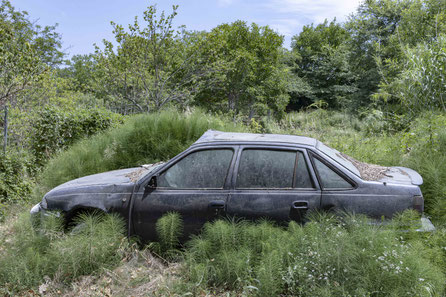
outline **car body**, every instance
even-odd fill
[[[419,185],[423,184],[421,176],[411,169],[400,167],[384,167],[362,163],[348,157],[312,138],[292,135],[232,133],[209,130],[189,148],[167,162],[102,173],[73,180],[54,188],[30,211],[34,218],[54,212],[63,213],[68,223],[78,212],[96,210],[108,213],[118,213],[126,220],[129,236],[139,236],[144,242],[156,239],[155,225],[158,219],[167,212],[176,211],[183,217],[185,234],[196,233],[206,222],[223,215],[255,220],[263,217],[278,222],[297,221],[302,223],[307,210],[339,210],[364,214],[377,219],[388,218],[407,209],[414,209],[423,213],[424,201]]]

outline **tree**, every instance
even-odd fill
[[[371,95],[378,90],[378,86],[382,79],[386,77],[394,77],[398,72],[394,69],[388,66],[390,61],[399,59],[402,55],[399,39],[397,34],[403,11],[410,6],[412,0],[365,0],[359,7],[356,13],[348,21],[345,26],[351,37],[347,45],[351,50],[349,60],[354,71],[358,78],[358,84],[359,90],[355,95],[354,101],[356,106],[368,106],[371,102]]]
[[[97,77],[103,78],[102,83],[104,94],[110,97],[126,101],[134,105],[140,111],[147,111],[158,110],[164,106],[173,103],[187,104],[198,87],[194,82],[206,71],[204,65],[195,57],[201,42],[201,34],[188,32],[182,26],[175,31],[172,27],[172,22],[177,13],[177,6],[173,6],[173,12],[166,16],[163,11],[157,18],[155,6],[149,6],[143,17],[145,25],[141,25],[136,16],[134,23],[128,26],[128,32],[121,26],[112,22],[117,45],[116,49],[111,41],[104,41],[104,50],[96,48],[98,67]]]
[[[28,20],[26,12],[16,11],[9,1],[2,0],[0,7],[0,106],[4,105],[8,100],[29,86],[33,82],[47,69],[60,63],[64,54],[59,50],[61,46],[61,42],[60,35],[54,31],[56,26],[48,26],[43,28]]]
[[[353,69],[358,78],[359,91],[355,96],[355,102],[359,105],[367,105],[371,103],[371,98],[386,98],[385,108],[392,112],[397,108],[400,101],[399,97],[394,97],[394,93],[389,93],[385,96],[369,96],[378,93],[383,93],[377,88],[390,84],[399,77],[400,73],[404,71],[408,62],[407,47],[414,47],[419,43],[435,41],[440,34],[446,32],[446,2],[435,0],[366,0],[360,6],[356,14],[351,17],[345,26],[352,37],[348,44],[352,51],[349,59]],[[381,100],[376,102],[381,104]]]
[[[352,94],[357,91],[355,83],[355,77],[348,61],[349,50],[346,45],[349,35],[347,31],[339,24],[334,20],[329,23],[326,19],[323,23],[315,26],[304,26],[302,32],[292,38],[292,52],[287,62],[291,69],[293,76],[292,83],[289,90],[291,95],[291,108],[297,109],[308,106],[313,103],[324,103],[333,108],[338,108],[347,104]]]
[[[86,55],[74,55],[70,60],[66,62],[66,67],[58,69],[58,75],[63,78],[69,79],[73,82],[73,86],[70,88],[74,91],[77,91],[85,93],[96,93],[97,85],[96,86],[95,74],[97,70],[97,64],[95,56],[92,54],[88,54]]]
[[[254,23],[249,26],[244,21],[237,21],[231,24],[222,24],[212,30],[206,37],[206,46],[202,48],[200,56],[212,70],[207,77],[203,78],[205,87],[197,94],[196,103],[212,110],[227,110],[235,116],[240,113],[248,114],[251,119],[255,114],[262,115],[273,111],[276,116],[281,116],[288,101],[288,96],[286,92],[286,70],[280,62],[283,37],[268,27],[261,27]]]
[[[446,35],[440,35],[436,40],[430,43],[422,43],[413,48],[407,47],[404,52],[406,59],[403,69],[396,79],[388,83],[383,83],[379,93],[375,96],[388,100],[389,97],[397,98],[399,102],[404,108],[404,112],[413,117],[419,115],[422,111],[429,110],[433,111],[438,110],[446,113],[446,75],[445,71],[446,67]]]

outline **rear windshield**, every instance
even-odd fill
[[[338,151],[334,149],[323,144],[322,142],[318,141],[316,148],[324,154],[350,171],[359,177],[361,177],[359,170],[356,168],[354,164],[342,156],[342,154]]]

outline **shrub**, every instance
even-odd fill
[[[404,57],[406,62],[403,69],[396,79],[382,84],[380,92],[375,96],[387,100],[393,96],[399,100],[401,104],[405,109],[405,112],[411,116],[416,116],[421,112],[429,110],[437,110],[446,111],[446,89],[445,85],[446,75],[444,70],[446,65],[446,35],[440,34],[436,39],[429,43],[419,44],[413,48],[407,47],[404,51]]]
[[[31,197],[31,191],[33,183],[29,173],[33,171],[33,164],[32,159],[29,155],[22,151],[19,152],[9,151],[5,154],[0,154],[0,205],[3,203],[15,203],[19,201],[28,201]],[[2,216],[0,210],[0,221]]]
[[[54,107],[46,107],[40,110],[32,121],[32,130],[30,134],[30,148],[35,157],[38,164],[42,164],[54,153],[66,148],[71,145],[76,141],[82,138],[90,136],[124,121],[121,115],[102,109],[95,108],[89,109],[85,109],[79,108],[71,110],[64,110]]]
[[[202,234],[191,240],[185,253],[185,270],[183,276],[193,294],[207,287],[221,287],[250,295],[271,296],[280,294],[298,296],[362,296],[371,294],[375,296],[438,296],[443,292],[444,276],[439,267],[424,254],[427,249],[418,241],[405,242],[396,229],[373,226],[366,218],[358,216],[348,216],[340,220],[328,214],[314,215],[310,222],[303,226],[291,222],[287,228],[277,227],[267,221],[256,224],[243,222],[219,221],[206,225]]]

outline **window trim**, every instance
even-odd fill
[[[224,182],[222,187],[218,188],[173,188],[157,186],[156,190],[178,191],[181,190],[199,190],[204,191],[209,190],[213,191],[214,190],[222,190],[226,189],[228,181],[230,180],[230,176],[236,157],[237,152],[237,148],[233,146],[213,146],[209,147],[202,147],[191,150],[186,152],[181,157],[177,158],[171,162],[154,175],[159,179],[162,174],[181,161],[190,155],[201,151],[218,150],[232,150],[232,156],[226,173]]]
[[[306,191],[311,192],[320,190],[317,187],[312,174],[310,170],[308,162],[305,156],[304,149],[301,149],[293,147],[288,147],[262,146],[240,146],[239,153],[238,151],[237,161],[234,165],[233,178],[233,189],[237,191],[242,190],[248,190],[263,191],[268,190],[281,191]],[[240,166],[242,155],[245,150],[258,150],[281,151],[295,152],[295,159],[293,171],[291,187],[281,188],[263,187],[265,188],[241,188],[237,187],[237,182]],[[299,152],[304,159],[306,167],[312,186],[312,188],[295,188],[295,178],[298,161]]]
[[[318,155],[314,152],[313,151],[309,151],[310,160],[319,183],[320,187],[323,191],[340,191],[353,190],[357,188],[358,187],[357,183],[338,168],[326,160],[322,157]],[[314,161],[314,158],[318,160],[329,168],[337,174],[352,186],[351,188],[326,188],[324,187],[318,170]]]

